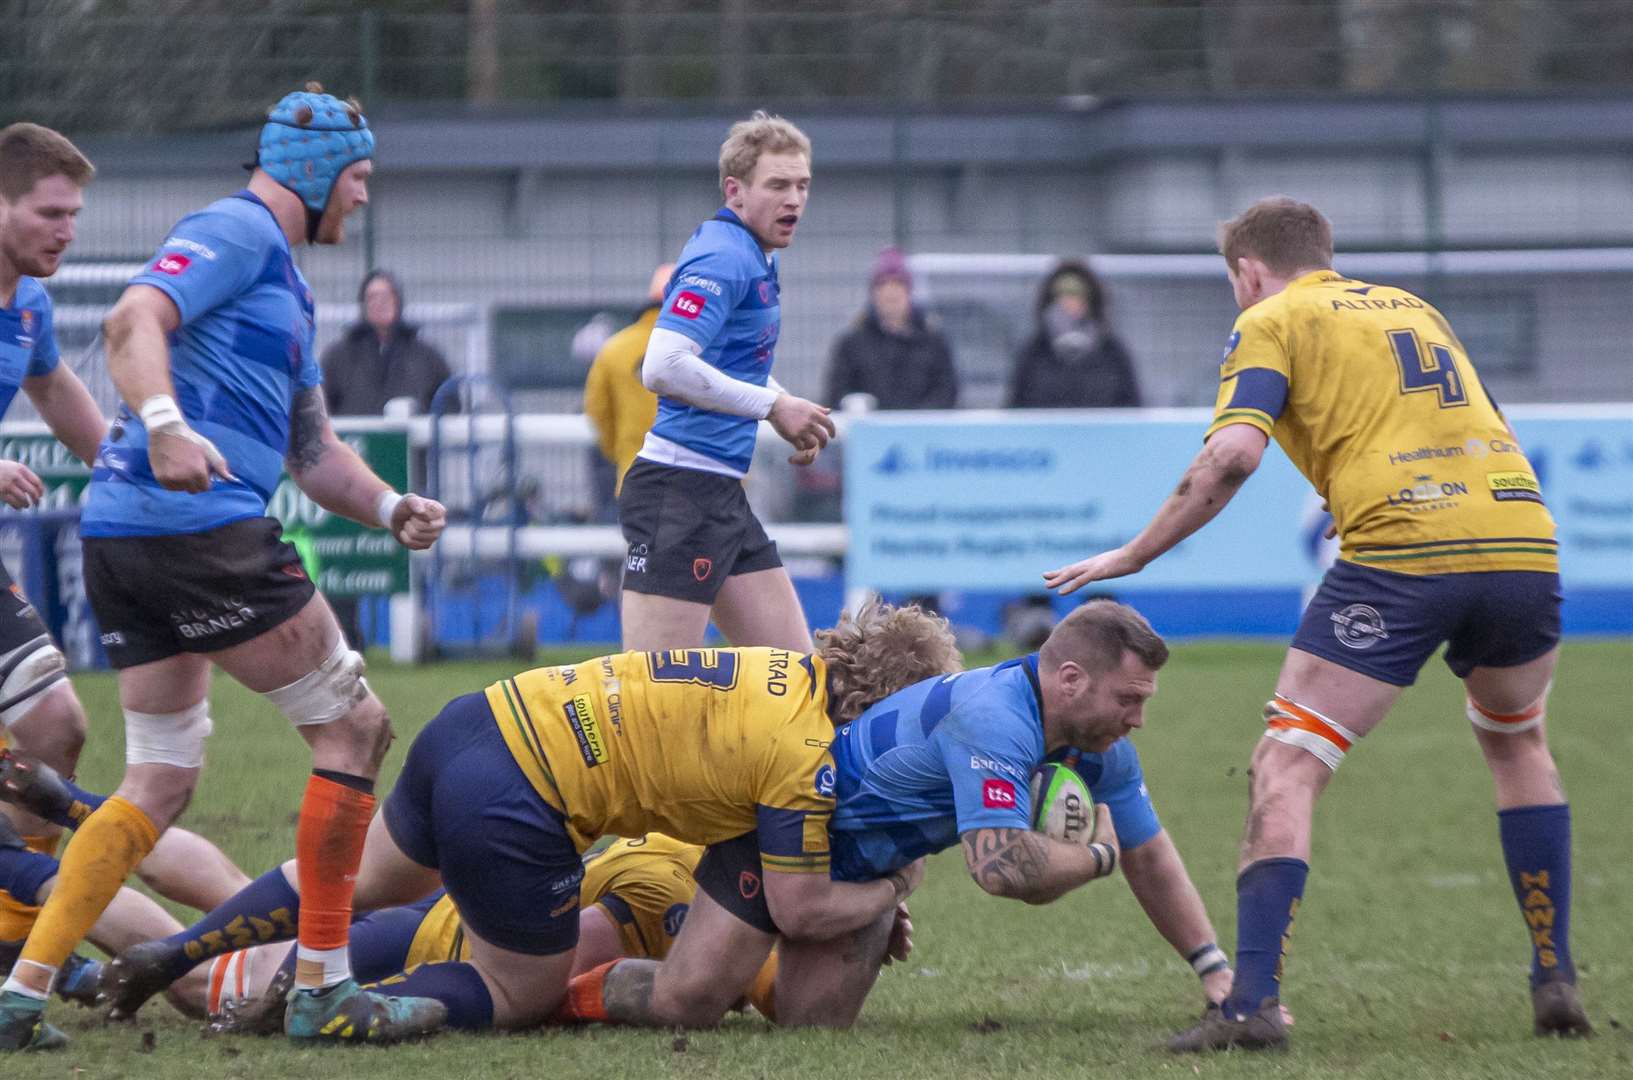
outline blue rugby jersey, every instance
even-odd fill
[[[20,277],[11,305],[0,309],[0,416],[7,410],[26,377],[50,374],[59,364],[59,354],[54,332],[52,304],[42,284],[36,278]]]
[[[663,308],[655,327],[681,333],[702,347],[702,359],[730,377],[764,387],[768,382],[780,329],[780,305],[776,258],[765,255],[757,238],[730,209],[722,208],[715,217],[701,224],[685,246],[666,290]],[[650,433],[716,461],[741,474],[750,467],[758,420],[698,408],[667,397],[660,397],[657,418]]]
[[[1030,828],[1031,809],[1028,785],[1033,772],[1046,760],[1036,653],[992,667],[926,680],[880,701],[854,722],[840,728],[832,748],[837,772],[837,807],[830,821],[832,876],[840,880],[864,880],[882,876],[916,859],[954,845],[962,832],[984,828]],[[1087,783],[1096,802],[1109,804],[1120,845],[1134,849],[1156,835],[1160,826],[1146,790],[1138,756],[1131,742],[1123,737],[1102,754],[1063,749],[1047,759],[1067,761]]]
[[[96,537],[193,533],[263,514],[280,478],[288,446],[292,400],[297,389],[320,385],[322,374],[313,354],[314,300],[270,209],[246,189],[179,221],[152,260],[131,282],[156,287],[172,299],[181,314],[181,326],[169,336],[171,370],[177,403],[190,425],[218,446],[237,482],[215,479],[209,491],[197,494],[162,489],[152,474],[147,455],[148,435],[139,418],[123,403],[99,451],[82,520],[82,535]]]

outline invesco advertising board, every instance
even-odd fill
[[[1196,453],[1209,415],[1204,409],[875,414],[854,421],[845,435],[845,517],[851,533],[846,566],[848,584],[888,591],[1039,590],[1043,571],[1123,544],[1150,520]],[[1633,632],[1633,406],[1517,406],[1508,412],[1557,522],[1568,614],[1576,608],[1575,630]],[[1204,604],[1256,594],[1295,597],[1318,579],[1330,548],[1320,540],[1326,522],[1317,496],[1277,447],[1271,446],[1259,469],[1214,522],[1136,576],[1105,587],[1120,593],[1155,592]],[[1469,497],[1525,497],[1528,478],[1499,476],[1489,492],[1459,492],[1436,476],[1436,457],[1485,456],[1492,447],[1400,447],[1396,452],[1413,467],[1410,480],[1387,498],[1429,504]],[[1216,611],[1207,625],[1228,632]]]

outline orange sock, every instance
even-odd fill
[[[611,960],[570,980],[565,998],[549,1022],[557,1024],[567,1024],[609,1022],[604,1000],[604,987],[606,976],[620,960]]]
[[[748,996],[750,1002],[761,1015],[772,1023],[776,1022],[774,998],[774,990],[778,965],[778,954],[774,950],[768,957],[757,974]]]
[[[374,796],[316,774],[310,776],[301,807],[296,839],[298,884],[302,900],[298,920],[297,986],[326,987],[343,981],[351,975],[347,950],[356,876],[375,803]]]
[[[59,968],[96,922],[135,867],[153,850],[160,832],[140,808],[118,795],[109,798],[88,818],[64,851],[55,888],[40,912],[20,959],[53,971]]]

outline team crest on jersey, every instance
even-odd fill
[[[695,580],[701,583],[707,580],[712,572],[712,560],[704,557],[699,557],[693,559],[692,572]]]
[[[662,923],[665,934],[670,937],[678,936],[689,910],[689,905],[685,903],[677,903],[670,906],[664,913]]]
[[[764,304],[768,305],[772,303],[773,297],[772,285],[769,280],[763,279],[758,284],[757,288],[760,301]]]
[[[1239,331],[1233,331],[1229,336],[1221,356],[1221,365],[1227,362],[1240,342],[1241,336]]]
[[[25,348],[33,345],[33,336],[34,315],[32,310],[24,308],[20,313],[21,332],[17,343]]]
[[[818,770],[815,777],[815,790],[817,795],[821,797],[832,797],[835,791],[836,781],[835,771],[832,765],[824,763]]]
[[[1340,643],[1350,649],[1363,650],[1370,648],[1389,637],[1384,620],[1379,612],[1372,606],[1358,603],[1349,605],[1329,616],[1333,624],[1335,636]]]

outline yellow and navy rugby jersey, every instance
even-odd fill
[[[512,754],[540,796],[564,813],[580,851],[603,833],[632,838],[658,831],[685,842],[709,845],[756,830],[765,869],[784,872],[829,872],[827,825],[834,805],[833,726],[827,715],[826,670],[820,657],[769,648],[676,650],[612,655],[569,666],[534,669],[487,688],[488,701]]]
[[[684,921],[696,889],[694,870],[705,849],[655,832],[640,838],[618,840],[601,852],[587,859],[580,895],[582,907],[600,905],[614,921],[626,956],[664,959]]]
[[[693,872],[705,849],[654,833],[638,839],[620,839],[587,860],[579,897],[582,908],[600,904],[614,921],[626,956],[664,959],[683,923],[696,888]],[[451,897],[440,891],[418,924],[403,961],[404,972],[426,963],[469,960],[471,952],[458,911]]]
[[[1340,559],[1411,574],[1507,570],[1558,571],[1554,522],[1544,504],[1535,474],[1446,320],[1435,308],[1405,290],[1350,280],[1328,269],[1297,277],[1283,291],[1241,312],[1226,348],[1215,415],[1207,436],[1230,424],[1248,424],[1273,437],[1329,504],[1341,537]]]

